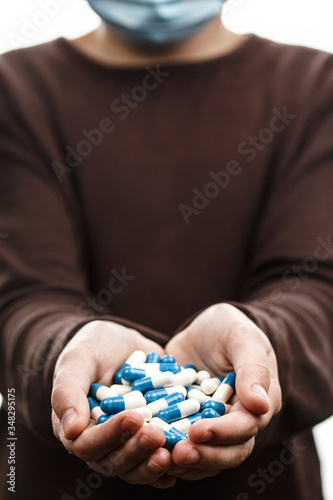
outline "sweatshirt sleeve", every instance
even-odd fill
[[[277,442],[308,429],[332,415],[333,409],[333,236],[332,228],[333,212],[333,140],[333,102],[332,98],[333,78],[330,70],[330,77],[323,82],[317,93],[319,103],[311,113],[301,112],[296,119],[307,123],[291,151],[286,152],[284,161],[271,178],[271,187],[261,211],[250,251],[249,262],[240,299],[232,303],[250,317],[268,336],[276,352],[283,398],[282,412],[274,418],[264,434],[258,438],[259,443]]]
[[[61,185],[45,163],[42,148],[15,111],[15,105],[6,99],[2,92],[0,102],[0,163],[1,167],[0,204],[0,343],[1,362],[0,390],[5,399],[8,388],[15,388],[17,417],[26,426],[40,439],[50,444],[57,443],[52,433],[50,396],[55,362],[63,347],[82,326],[94,318],[80,310],[78,306],[89,295],[88,254],[83,231],[75,215],[75,205],[65,194],[66,187]],[[112,316],[103,315],[97,318],[118,322],[137,331],[163,345],[167,339],[163,335],[143,326]]]

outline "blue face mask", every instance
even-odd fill
[[[190,37],[200,30],[205,24],[221,13],[222,6],[226,0],[88,0],[91,7],[107,24],[115,33],[131,42],[145,44],[158,44],[162,45],[176,43]]]

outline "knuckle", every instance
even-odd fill
[[[73,447],[72,453],[83,461],[88,463],[92,463],[96,465],[96,456],[93,456],[92,451],[78,445]]]

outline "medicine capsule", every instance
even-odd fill
[[[206,401],[207,401],[211,399],[211,397],[196,389],[191,388],[191,389],[188,390],[187,395],[188,399],[197,399],[202,406]]]
[[[104,422],[104,420],[105,414],[100,407],[99,403],[93,398],[88,396],[88,400],[90,409],[90,415],[93,420],[97,423],[101,423],[103,419]]]
[[[147,407],[151,409],[153,417],[154,416],[156,416],[159,411],[168,407],[169,406],[173,405],[185,400],[185,397],[180,393],[174,393],[169,395],[165,396],[165,398],[161,398],[148,404]]]
[[[167,354],[163,356],[162,357],[160,362],[163,363],[176,363],[176,361],[174,357],[171,355]]]
[[[189,364],[191,363],[187,364],[186,364],[181,367],[185,369],[190,368],[197,372],[197,369],[195,365],[193,364]]]
[[[203,419],[210,418],[219,418],[222,416],[219,413],[212,408],[206,408],[202,413],[202,417]]]
[[[141,414],[145,422],[147,422],[151,420],[153,415],[152,416],[152,411],[146,406],[141,406],[143,407],[133,408],[130,410]]]
[[[176,444],[184,438],[177,435],[168,430],[163,430],[164,434],[165,434],[166,440],[165,444],[162,446],[169,450],[172,450]]]
[[[192,415],[187,418],[184,418],[180,420],[176,421],[171,424],[171,427],[177,429],[182,432],[182,433],[187,434],[192,424],[202,418],[202,413],[197,413],[193,415]]]
[[[131,383],[138,379],[147,377],[149,375],[149,371],[143,369],[130,366],[127,366],[122,372],[122,383],[126,382],[130,382]]]
[[[213,400],[209,400],[202,405],[202,410],[209,408],[213,409],[221,416],[228,413],[230,410],[232,406],[230,405],[219,402]]]
[[[184,400],[187,394],[187,393],[186,389],[182,386],[172,386],[174,387],[169,387],[153,390],[146,392],[144,396],[147,402],[148,403],[152,403],[152,402],[165,397],[166,396],[173,393],[180,393],[184,396]]]
[[[189,439],[188,436],[183,433],[177,429],[173,427],[170,427],[169,431],[173,433],[181,439],[179,440]]]
[[[233,394],[235,390],[235,383],[236,375],[234,372],[230,372],[224,379],[221,384],[218,388],[214,393],[212,397],[213,400],[219,402],[226,403],[230,398]]]
[[[112,414],[118,413],[125,410],[133,409],[141,407],[146,406],[146,401],[143,396],[134,396],[126,398],[127,394],[126,396],[119,396],[115,397],[107,398],[101,401],[101,408],[105,413]]]
[[[192,368],[186,368],[186,369],[174,375],[174,385],[181,385],[185,387],[190,385],[194,383],[196,379],[197,375],[197,372]]]
[[[132,384],[132,389],[142,391],[140,392],[145,393],[154,389],[171,386],[173,383],[175,375],[171,372],[164,372],[162,373],[156,372],[156,374],[151,374],[151,376],[136,380]]]
[[[114,382],[117,384],[121,384],[122,374],[123,370],[128,366],[136,366],[137,364],[144,363],[146,359],[146,355],[143,351],[137,350],[132,353],[119,370],[115,373],[114,378]]]
[[[200,385],[203,381],[204,380],[212,378],[209,372],[205,370],[200,370],[202,371],[197,372],[197,375],[196,384],[198,384]]]
[[[214,377],[209,379],[205,379],[201,384],[202,391],[207,395],[210,395],[214,393],[220,385],[223,380],[223,377]]]
[[[170,424],[169,424],[163,420],[157,417],[153,417],[148,423],[157,426],[163,430],[170,430],[171,427]]]
[[[118,395],[116,391],[115,390],[103,385],[96,383],[95,383],[90,386],[89,395],[90,396],[95,399],[99,401],[101,401],[106,398],[109,397],[114,397]]]
[[[110,388],[111,389],[112,389],[116,392],[118,396],[122,396],[131,392],[132,390],[131,386],[120,384],[112,384]]]
[[[143,363],[138,365],[137,368],[143,369],[146,370],[150,372],[154,370],[163,372],[170,371],[174,373],[177,373],[181,371],[181,367],[176,363],[169,363],[163,362],[165,363],[160,362],[162,363]]]
[[[146,359],[146,363],[160,363],[160,361],[161,359],[159,354],[155,352],[152,352],[148,354]]]
[[[187,417],[196,413],[199,412],[200,407],[200,403],[195,399],[189,399],[191,400],[186,400],[159,411],[157,414],[158,417],[164,420],[168,423],[174,422]]]

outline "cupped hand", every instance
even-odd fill
[[[167,353],[173,355],[179,364],[192,363],[200,370],[207,370],[214,376],[222,376],[231,371],[236,371],[236,393],[230,413],[220,418],[201,420],[193,424],[189,432],[189,439],[177,443],[172,454],[173,464],[167,473],[183,479],[195,480],[213,476],[225,469],[237,467],[249,456],[254,446],[255,436],[267,426],[273,416],[277,414],[281,407],[281,392],[278,375],[277,360],[272,346],[267,336],[237,308],[229,304],[217,304],[205,310],[186,328],[172,339],[165,348]]]
[[[163,355],[164,351],[158,344],[145,338],[138,332],[109,321],[92,321],[79,330],[62,352],[55,367],[52,397],[52,422],[55,435],[60,439],[68,451],[85,461],[95,470],[111,477],[118,476],[132,484],[153,484],[159,481],[158,487],[167,487],[175,483],[175,479],[167,476],[160,480],[171,465],[171,455],[163,446],[165,439],[163,431],[156,426],[144,426],[142,416],[133,411],[123,412],[101,425],[95,425],[90,419],[90,412],[87,396],[91,384],[95,382],[109,385],[115,373],[131,354],[136,350],[141,350],[147,353],[154,351]]]

